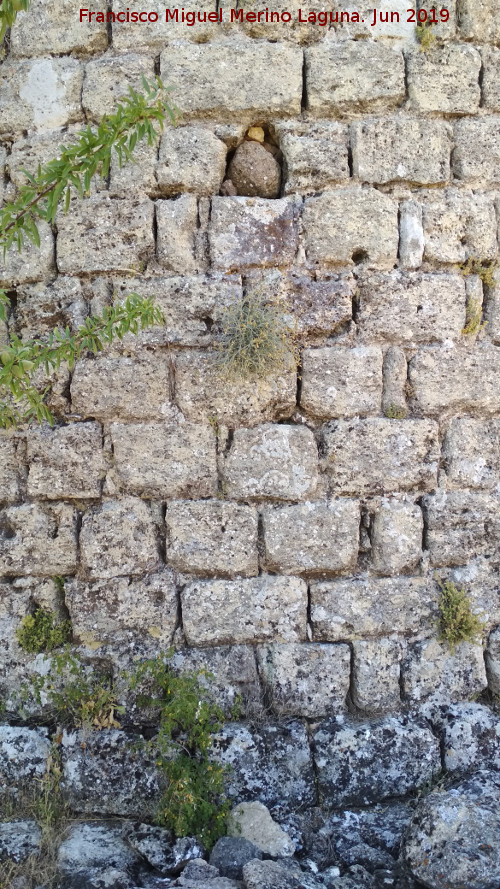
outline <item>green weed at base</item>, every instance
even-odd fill
[[[208,849],[225,833],[229,804],[224,792],[224,781],[227,771],[224,767],[212,761],[209,754],[213,735],[222,727],[224,716],[222,709],[214,703],[205,687],[200,682],[200,677],[214,678],[205,670],[177,675],[167,663],[174,651],[169,651],[166,656],[141,662],[127,678],[130,689],[138,692],[137,706],[152,708],[159,713],[159,726],[157,735],[147,743],[155,757],[157,766],[167,778],[167,788],[159,801],[156,820],[158,824],[174,831],[177,836],[195,835]]]

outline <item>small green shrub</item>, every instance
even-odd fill
[[[169,652],[166,657],[148,660],[138,665],[132,674],[127,677],[130,688],[138,691],[137,704],[141,707],[150,707],[159,713],[159,733],[148,743],[156,758],[157,764],[169,781],[158,805],[156,822],[174,831],[177,836],[194,835],[209,849],[225,832],[229,804],[224,794],[225,768],[210,760],[209,751],[213,734],[220,729],[224,720],[223,710],[211,699],[208,691],[200,682],[200,677],[213,678],[206,670],[177,675],[168,664]]]
[[[384,412],[386,417],[392,419],[405,419],[407,415],[407,409],[399,407],[393,403],[391,403]]]
[[[32,615],[28,615],[22,620],[21,625],[16,632],[16,637],[22,649],[28,653],[50,652],[68,642],[71,638],[71,621],[58,621],[54,613],[42,607],[37,607]]]
[[[433,46],[436,41],[436,36],[432,28],[432,23],[429,22],[423,23],[416,26],[416,38],[420,45],[421,51],[425,52]]]
[[[51,669],[48,676],[36,674],[24,683],[21,692],[21,701],[25,703],[32,697],[39,706],[43,704],[47,708],[49,717],[59,726],[89,731],[98,729],[121,728],[115,714],[123,714],[125,708],[118,703],[110,676],[87,669],[78,654],[72,654],[67,647],[63,652],[54,655],[51,659]]]
[[[478,615],[473,613],[469,596],[463,588],[457,588],[453,581],[442,581],[436,576],[436,581],[440,589],[439,610],[440,614],[439,623],[439,637],[440,641],[446,642],[452,653],[458,644],[464,641],[475,642],[482,637],[483,625]]]
[[[480,301],[471,297],[467,302],[466,313],[466,322],[462,332],[463,335],[474,335],[478,333],[487,326],[487,322],[482,322],[482,305]]]
[[[261,289],[257,288],[248,293],[243,299],[233,302],[224,310],[222,320],[222,329],[218,346],[218,361],[221,374],[228,379],[240,379],[263,378],[271,371],[288,368],[291,358],[298,364],[298,352],[296,342],[296,333],[286,316],[287,307],[282,300],[265,297]]]
[[[477,275],[485,286],[493,288],[496,284],[495,273],[497,269],[497,266],[495,262],[483,262],[476,257],[469,257],[466,263],[463,263],[459,268],[462,274],[467,277],[468,276]]]

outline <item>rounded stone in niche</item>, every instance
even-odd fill
[[[227,177],[233,184],[239,196],[257,196],[267,198],[279,198],[281,178],[281,168],[278,162],[268,150],[256,141],[244,141],[237,148],[228,168]]]

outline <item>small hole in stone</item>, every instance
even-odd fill
[[[351,257],[354,264],[358,265],[368,259],[368,253],[365,251],[360,249],[353,252]]]

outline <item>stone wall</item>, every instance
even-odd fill
[[[500,691],[500,517],[500,276],[497,272],[500,163],[500,9],[495,0],[447,0],[449,20],[434,27],[435,42],[424,52],[405,13],[412,1],[391,3],[401,21],[370,26],[369,4],[362,4],[365,23],[298,24],[298,4],[291,0],[292,24],[224,23],[80,24],[77,0],[52,4],[35,0],[29,13],[19,15],[2,68],[0,132],[5,197],[87,122],[94,123],[128,90],[156,72],[171,86],[183,121],[164,132],[158,147],[139,146],[136,165],[113,166],[108,180],[95,183],[87,201],[76,200],[52,229],[43,225],[41,249],[9,254],[0,272],[0,282],[15,294],[8,329],[22,336],[41,335],[57,323],[77,327],[85,316],[133,292],[156,299],[168,322],[57,375],[50,399],[58,424],[0,436],[0,604],[2,680],[6,694],[33,665],[16,644],[15,629],[34,603],[69,611],[75,642],[85,656],[121,666],[135,657],[176,647],[179,666],[208,665],[226,707],[242,693],[244,714],[266,720],[294,717],[288,751],[308,751],[295,772],[304,782],[288,789],[283,757],[268,788],[235,790],[234,796],[294,807],[316,802],[307,735],[311,722],[335,718],[314,740],[321,792],[339,805],[380,798],[379,785],[339,788],[334,758],[360,719],[388,718],[390,743],[403,764],[418,748],[425,766],[388,788],[386,796],[404,796],[440,762],[435,734],[403,714],[428,702],[449,704]],[[292,305],[301,337],[301,364],[250,383],[224,381],[217,372],[216,347],[223,308],[258,285]],[[222,187],[227,165],[251,127],[260,127],[282,166],[282,188],[277,198],[238,196]],[[437,575],[464,584],[484,622],[486,645],[463,643],[452,652],[437,639]],[[283,749],[271,739],[245,740],[243,722],[224,742],[266,759]],[[463,333],[469,301],[480,303],[486,326],[474,335]],[[65,602],[61,603],[54,575],[65,577]],[[165,10],[141,0],[133,8]],[[244,11],[266,9],[259,0]],[[304,0],[302,16],[315,5]]]

